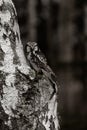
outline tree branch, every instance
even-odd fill
[[[23,51],[23,46],[20,38],[20,34],[19,27],[17,21],[17,14],[14,5],[11,0],[0,0],[0,123],[1,121],[0,128],[2,130],[58,130],[59,125],[57,116],[57,86],[51,76],[53,73],[46,63],[45,65],[45,63],[41,60],[41,64],[39,64],[38,60],[40,61],[39,57],[41,57],[41,55],[34,55],[36,54],[32,52],[32,46],[30,45],[34,45],[34,43],[30,44],[29,48],[30,50],[28,53],[28,57],[30,55],[30,57],[31,58],[27,59],[26,58]],[[56,91],[54,91],[54,87],[55,85],[56,90]],[[33,52],[34,52],[35,47],[34,49],[33,47]],[[43,73],[39,73],[37,72],[42,72]],[[32,56],[31,54],[33,54],[33,57]],[[41,69],[44,68],[46,69]]]

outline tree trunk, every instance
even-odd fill
[[[52,78],[54,75],[50,68],[44,63],[45,68],[45,72],[43,69],[36,67],[39,69],[38,73],[35,69],[35,68],[30,65],[31,62],[26,60],[23,50],[23,46],[21,42],[19,28],[17,21],[17,16],[16,11],[14,5],[11,0],[0,0],[0,130],[58,130],[59,124],[57,116],[57,88],[56,84]],[[46,73],[46,67],[48,71]],[[43,71],[43,74],[40,72]]]

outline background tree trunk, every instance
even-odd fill
[[[47,72],[45,72],[46,75],[43,74],[42,77],[38,78],[38,73],[31,67],[29,63],[31,63],[26,60],[23,50],[23,46],[21,42],[19,28],[17,21],[17,14],[14,5],[11,0],[0,0],[0,129],[3,130],[58,130],[59,124],[57,116],[57,87],[55,83],[51,78],[53,74],[50,68],[45,63],[45,69],[47,66],[48,73],[51,74],[47,76]]]

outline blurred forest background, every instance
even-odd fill
[[[45,55],[48,60],[49,65],[50,65],[58,77],[58,83],[60,84],[59,101],[59,110],[61,117],[61,130],[87,130],[87,0],[13,0],[15,4],[18,14],[18,20],[20,27],[23,44],[25,46],[28,41],[33,41],[38,42],[39,46]]]

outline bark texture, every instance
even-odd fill
[[[14,5],[11,0],[0,0],[0,130],[58,130],[59,124],[57,116],[57,86],[55,80],[55,76],[51,69],[48,66],[46,60],[39,49],[36,43],[28,43],[25,50],[26,50],[26,58],[23,51],[23,46],[21,42],[20,37],[19,27],[17,21],[17,14]]]

